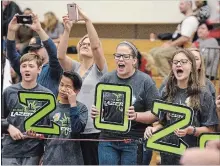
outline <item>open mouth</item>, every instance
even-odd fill
[[[28,77],[31,75],[28,73],[26,73],[25,76]]]
[[[176,72],[178,77],[182,76],[183,72],[183,70],[181,69],[177,69]]]
[[[118,64],[119,69],[124,69],[125,65],[123,64]]]

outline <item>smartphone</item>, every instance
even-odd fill
[[[17,23],[24,24],[32,24],[33,23],[32,20],[32,16],[19,15],[15,16],[17,17]]]
[[[76,4],[67,4],[68,15],[71,22],[72,21],[78,21],[78,11],[76,7]]]

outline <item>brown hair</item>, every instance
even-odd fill
[[[187,91],[188,97],[190,97],[189,102],[189,106],[194,109],[199,109],[200,107],[200,100],[199,96],[200,90],[200,86],[198,78],[198,73],[196,69],[196,62],[194,56],[191,51],[190,51],[186,49],[179,49],[173,54],[172,59],[173,60],[176,55],[180,53],[182,53],[186,55],[186,56],[192,64],[192,70],[189,76]],[[166,91],[163,97],[166,100],[172,103],[178,90],[177,85],[177,80],[173,72],[173,70],[172,69],[168,77],[168,81],[166,87]]]
[[[198,48],[188,48],[188,50],[192,52],[195,51],[199,53],[201,61],[200,69],[198,69],[198,76],[199,82],[201,87],[204,87],[206,83],[205,82],[206,78],[205,75],[205,71],[204,58],[201,56],[200,51]]]
[[[42,66],[43,62],[41,57],[39,55],[32,53],[26,53],[28,54],[24,54],[20,59],[20,64],[25,63],[23,62],[35,60],[38,67]]]

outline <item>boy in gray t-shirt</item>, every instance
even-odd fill
[[[2,142],[2,165],[38,165],[41,156],[43,152],[43,143],[41,140],[33,139],[26,139],[22,132],[25,132],[24,125],[24,121],[34,113],[45,104],[43,101],[28,101],[28,106],[21,104],[18,97],[18,91],[37,92],[47,92],[52,93],[51,91],[37,83],[37,77],[41,70],[42,63],[42,59],[36,54],[30,53],[26,53],[28,54],[23,55],[20,61],[20,69],[22,77],[21,83],[16,84],[9,87],[4,90],[3,95],[3,108],[2,117],[7,119],[9,126],[7,130],[9,134],[5,136]]]
[[[88,110],[86,106],[80,102],[76,101],[76,97],[80,90],[82,85],[82,80],[80,76],[76,73],[71,71],[72,72],[64,72],[59,85],[59,101],[57,102],[56,109],[49,115],[48,120],[53,121],[60,125],[61,129],[60,135],[49,135],[48,138],[51,138],[45,142],[45,151],[43,157],[43,165],[84,165],[80,144],[81,143],[77,141],[55,140],[60,138],[62,139],[66,139],[79,138],[80,132],[84,131],[87,121],[88,117]]]

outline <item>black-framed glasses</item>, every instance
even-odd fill
[[[79,42],[80,47],[83,46],[90,47],[90,43],[81,42],[80,44]]]
[[[177,65],[179,63],[182,65],[184,65],[188,63],[188,62],[191,63],[188,59],[183,59],[179,60],[174,60],[173,59],[172,64]]]
[[[113,54],[115,59],[118,60],[122,57],[124,60],[129,60],[131,56],[130,54],[120,54],[117,53]]]

